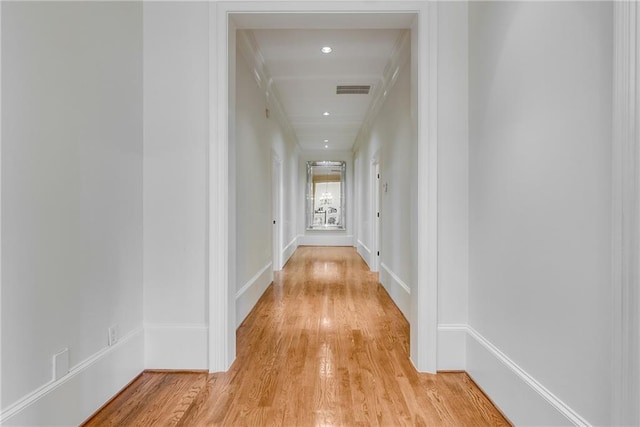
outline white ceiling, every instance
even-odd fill
[[[303,150],[351,150],[355,139],[373,99],[376,86],[381,84],[384,72],[402,32],[398,29],[340,29],[322,30],[284,29],[252,30],[256,42],[284,110]],[[336,95],[336,85],[372,85],[369,95]],[[331,46],[334,52],[324,55],[320,49],[324,46]],[[330,116],[322,116],[325,111],[330,112]]]

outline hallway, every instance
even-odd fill
[[[377,274],[371,273],[353,247],[300,247],[237,331],[237,358],[229,372],[218,374],[146,372],[85,425],[178,425],[189,426],[212,425],[281,425],[290,426],[403,425],[454,426],[509,425],[506,421],[465,373],[418,374],[408,359],[408,324],[382,287],[377,282]]]

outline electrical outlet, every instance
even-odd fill
[[[119,339],[119,329],[117,324],[115,324],[108,329],[108,345],[111,346],[115,344]]]
[[[52,375],[54,381],[66,375],[69,371],[69,348],[65,348],[58,353],[53,355],[53,364]]]

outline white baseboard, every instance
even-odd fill
[[[292,239],[290,243],[285,246],[281,253],[282,265],[283,267],[295,251],[297,249],[298,245],[298,238],[297,236]]]
[[[380,265],[379,278],[380,282],[386,290],[392,299],[407,319],[410,319],[411,288],[405,283],[392,271],[385,264],[381,262]]]
[[[303,235],[298,235],[298,245],[307,246],[354,246],[354,239],[353,235],[312,234],[307,234]]]
[[[258,272],[236,293],[236,328],[239,326],[253,308],[259,299],[273,280],[272,262],[270,262]]]
[[[473,379],[511,421],[516,425],[560,426],[565,425],[589,426],[589,423],[545,387],[471,327],[467,326],[467,334],[466,349],[467,353],[466,370]]]
[[[372,265],[372,261],[371,259],[372,253],[370,249],[360,240],[358,239],[356,243],[356,248],[358,253],[365,262],[370,269],[371,269]]]
[[[162,324],[146,323],[145,328],[145,346],[144,369],[208,370],[208,328],[206,324]]]
[[[462,371],[466,370],[466,351],[467,325],[463,324],[438,324],[437,361],[437,370],[444,371]]]
[[[4,410],[0,416],[0,423],[4,426],[73,426],[78,425],[87,419],[106,402],[123,388],[143,370],[144,350],[144,329],[139,328],[122,337],[114,346],[104,348],[70,369],[69,373],[58,380],[49,382]]]

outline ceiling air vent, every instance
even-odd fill
[[[336,89],[336,94],[340,95],[345,94],[355,94],[368,95],[371,87],[370,85],[339,85]]]

